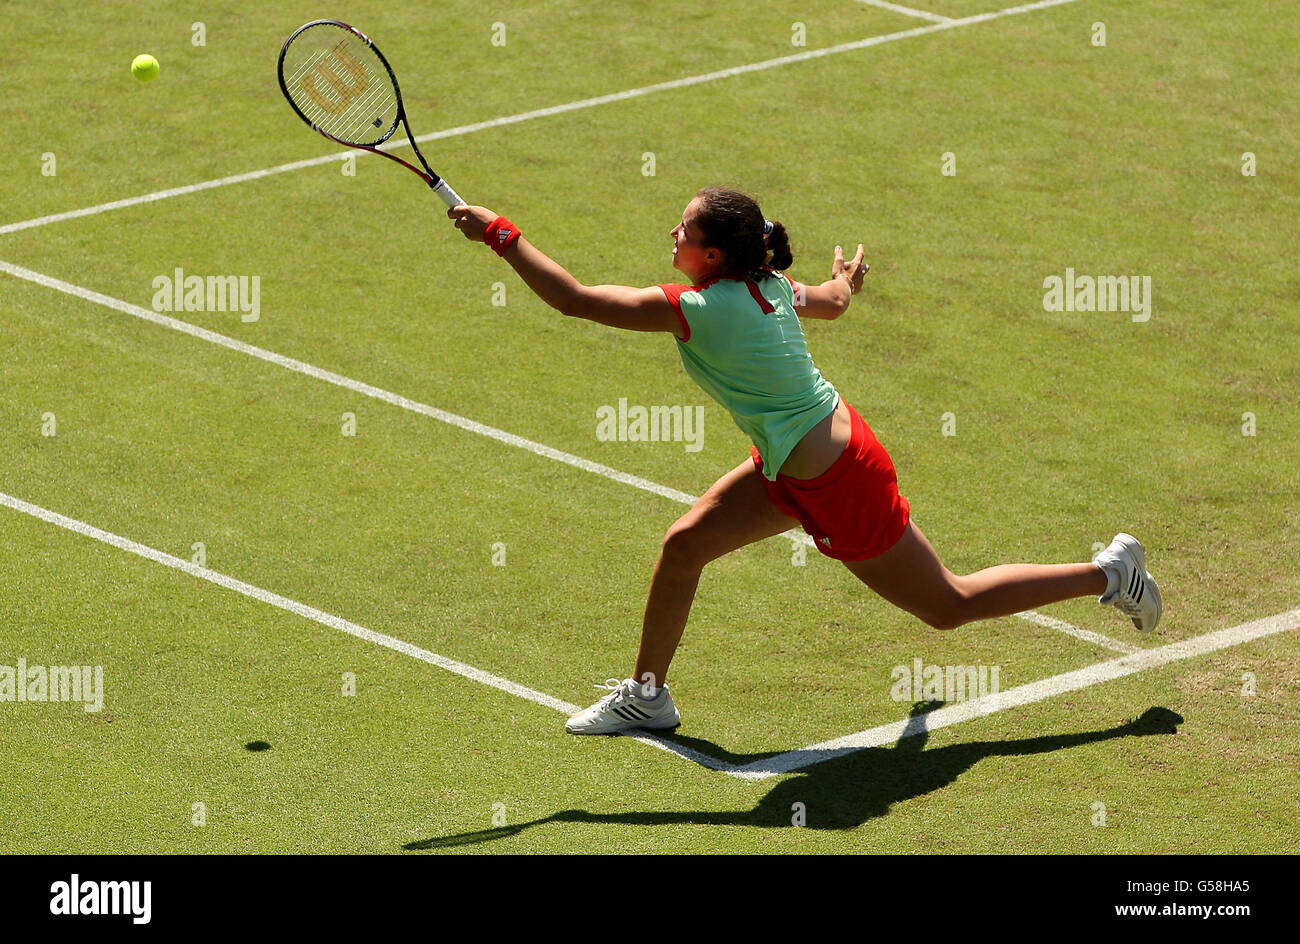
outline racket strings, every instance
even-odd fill
[[[294,38],[281,63],[285,88],[292,103],[314,127],[341,142],[354,145],[372,146],[385,140],[396,130],[399,109],[397,92],[390,73],[378,56],[364,40],[349,31],[330,24],[321,24],[304,30]]]
[[[382,85],[376,84],[367,92],[365,97],[349,108],[340,118],[341,122],[351,117],[353,123],[337,136],[345,140],[353,140],[364,132],[374,130],[375,115],[384,113],[390,106],[395,105],[395,100]]]

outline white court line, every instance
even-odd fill
[[[919,716],[887,724],[736,767],[728,773],[749,780],[760,780],[868,748],[885,746],[907,737],[1033,703],[1192,657],[1239,645],[1266,636],[1300,627],[1300,608],[1283,613],[1132,654],[1047,678],[992,695],[949,705]]]
[[[1300,627],[1300,608],[1291,611],[1054,676],[990,696],[950,705],[921,715],[738,766],[646,732],[624,735],[712,769],[754,782],[861,750],[886,745],[910,736],[956,724],[1179,661]],[[543,706],[572,715],[579,707],[481,670],[204,567],[1,492],[0,504],[73,532],[197,577],[241,594]]]
[[[499,441],[680,503],[694,505],[697,497],[545,445],[388,391],[151,310],[0,260],[0,270],[14,276],[157,324],[393,405]],[[1100,634],[1076,628],[1065,622],[1029,610],[1015,615],[1032,622],[1065,631],[1078,638],[1120,651],[1128,651],[1132,648]],[[793,528],[779,535],[815,548],[813,538],[799,528]]]
[[[415,140],[418,144],[631,99],[664,91],[682,88],[896,41],[1074,2],[1078,0],[1042,0],[1036,2],[860,40],[655,84],[639,88],[570,102],[417,136]],[[1,235],[62,221],[220,187],[259,179],[278,174],[339,161],[359,152],[352,149],[259,170],[238,174],[0,226]],[[392,141],[386,149],[406,146],[409,140]]]
[[[898,13],[939,23],[951,22],[952,18],[892,3],[885,0],[857,0],[857,2]]]
[[[420,414],[528,451],[682,503],[692,504],[697,500],[694,496],[568,453],[385,390],[151,310],[0,260],[0,270],[14,276],[180,332],[415,413]]]
[[[281,366],[446,422],[534,452],[679,501],[694,503],[691,496],[548,447],[408,399],[274,353],[138,307],[1,261],[0,268],[14,275],[163,325],[262,359]],[[628,99],[666,90],[685,87],[719,79],[862,48],[929,33],[1070,3],[1077,0],[1041,0],[1037,2],[957,19],[945,20],[934,25],[865,39],[819,50],[813,50],[748,65],[656,84],[638,89],[578,101],[450,129],[415,138],[420,143],[458,135]],[[242,182],[344,159],[352,151],[344,151],[262,170],[239,174],[72,211],[0,226],[0,235],[50,223]],[[737,775],[753,780],[779,773],[777,762],[786,757],[783,770],[794,770],[825,757],[806,760],[806,752],[821,753],[830,750],[833,756],[847,749],[862,749],[851,745],[854,739],[870,738],[871,732],[901,726],[894,736],[894,740],[908,733],[908,725],[915,729],[916,719],[902,722],[784,754],[737,769]],[[267,601],[296,613],[316,619],[316,615],[339,621],[323,623],[407,653],[453,671],[464,669],[479,673],[476,669],[347,622],[263,590],[267,595]],[[1144,650],[1139,653],[1073,673],[1068,673],[995,696],[1003,700],[1015,692],[1046,686],[1054,681],[1109,666],[1118,665],[1128,659],[1140,659],[1197,641],[1191,640],[1158,649]],[[644,740],[685,756],[696,754],[692,759],[714,769],[725,770],[733,766],[674,744],[670,744],[652,736],[639,736],[637,740]],[[207,570],[182,560],[136,545],[148,553],[142,555],[190,573]],[[528,692],[540,699],[551,698],[487,673],[480,673],[488,682],[514,694]],[[1103,636],[1063,624],[1073,630],[1072,635],[1123,651],[1127,646]],[[234,589],[240,589],[236,585],[257,589],[234,579],[211,572],[214,576],[203,573],[193,574]],[[950,709],[941,709],[925,717],[936,719],[928,723],[929,729],[966,719],[945,720],[944,711],[958,711],[970,702]],[[1060,690],[1065,691],[1139,671],[1149,666],[1144,664],[1081,684],[1074,684]],[[1037,623],[1058,628],[1061,621],[1029,611],[1017,615]],[[1002,705],[1000,701],[997,707],[986,705],[977,712],[982,715],[1014,705]],[[791,530],[786,536],[812,544],[807,535]],[[22,510],[25,503],[0,494],[10,506]],[[578,707],[551,699],[560,710],[571,711]],[[1015,704],[1029,703],[1058,692],[1049,691],[1039,697],[1024,699]],[[1288,625],[1247,637],[1252,638],[1292,627]],[[1300,610],[1269,619],[1277,620],[1295,616]],[[1180,655],[1152,664],[1160,664],[1189,656]],[[116,545],[137,553],[142,551],[123,545]],[[52,522],[59,515],[53,512],[47,512]],[[393,147],[399,147],[409,142],[393,142]],[[133,544],[123,537],[117,540]],[[117,538],[105,532],[98,533],[110,537]],[[1237,643],[1229,642],[1218,648]],[[873,746],[863,742],[862,747]],[[85,525],[91,531],[99,531]],[[1233,630],[1220,631],[1229,634]]]
[[[1045,627],[1051,628],[1075,637],[1112,650],[1128,654],[1143,651],[1141,647],[1133,646],[1092,631],[1082,629],[1062,620],[1032,610],[1028,610],[1014,614],[1018,617]]]
[[[580,711],[580,707],[450,658],[438,654],[232,577],[4,493],[0,491],[0,504],[81,535],[164,565],[331,628],[433,665],[466,678],[570,715]],[[638,732],[633,738],[713,769],[729,768],[733,766],[687,747],[663,739],[647,732]]]

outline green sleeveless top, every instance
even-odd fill
[[[794,306],[793,283],[781,272],[760,280],[724,278],[710,280],[696,287],[677,284],[660,285],[681,320],[681,336],[675,336],[684,369],[701,388],[728,411],[739,428],[750,438],[763,460],[763,476],[773,481],[783,463],[802,437],[836,408],[840,395],[821,375],[810,357]]]

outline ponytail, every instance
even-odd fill
[[[772,230],[765,238],[766,247],[768,251],[767,267],[776,271],[784,271],[792,265],[793,259],[788,235],[782,223],[778,221],[772,221]]]

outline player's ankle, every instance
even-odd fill
[[[1113,593],[1119,588],[1120,580],[1120,573],[1118,568],[1114,566],[1103,566],[1101,563],[1093,562],[1105,576],[1107,581],[1107,585],[1102,595],[1105,596]]]

